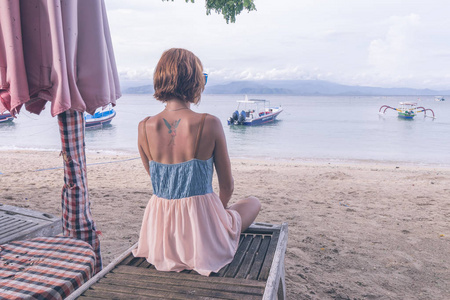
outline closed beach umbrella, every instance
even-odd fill
[[[18,115],[23,106],[31,113],[39,114],[48,106],[53,117],[58,115],[58,122],[60,127],[65,174],[62,195],[63,234],[85,240],[92,245],[97,254],[96,272],[101,269],[100,246],[95,224],[91,215],[89,197],[87,187],[86,162],[84,144],[84,132],[85,126],[84,111],[93,114],[96,109],[110,104],[114,106],[116,101],[121,95],[105,7],[103,0],[0,0],[0,113],[8,110],[14,115]]]

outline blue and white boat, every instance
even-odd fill
[[[87,113],[85,113],[85,127],[88,128],[98,127],[111,123],[112,119],[116,116],[115,110],[111,108],[113,107],[108,107],[108,109],[95,112],[93,116]]]
[[[0,123],[4,123],[13,121],[14,117],[7,111],[3,113],[0,113]]]
[[[228,125],[240,125],[249,126],[260,125],[268,123],[275,121],[278,116],[283,110],[280,106],[270,106],[270,102],[268,100],[258,99],[249,99],[246,95],[244,100],[238,101],[238,106],[236,110],[228,120]]]

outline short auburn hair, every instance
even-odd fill
[[[172,48],[163,53],[155,69],[153,79],[155,93],[154,96],[157,100],[164,102],[173,98],[178,98],[184,101],[196,104],[200,101],[201,95],[205,87],[205,79],[203,73],[203,67],[200,59],[191,52],[185,49],[176,48]]]

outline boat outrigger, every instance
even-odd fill
[[[274,107],[270,106],[270,102],[268,100],[256,99],[248,99],[246,95],[244,100],[238,101],[238,106],[236,110],[228,120],[228,125],[243,125],[248,126],[259,125],[275,121],[276,117],[284,110],[280,107]],[[241,110],[239,113],[239,108]]]
[[[0,113],[0,123],[3,123],[10,122],[15,118],[8,112],[3,112],[5,113]]]
[[[91,115],[87,113],[85,113],[85,126],[86,128],[99,127],[104,125],[109,124],[116,115],[116,114],[115,110],[110,107],[108,109],[99,111],[94,113],[94,115]]]
[[[433,114],[431,118],[435,119],[435,115],[432,109],[427,109],[423,107],[419,106],[418,108],[417,103],[411,102],[400,102],[400,107],[396,108],[386,105],[381,106],[379,110],[379,113],[385,113],[387,109],[392,109],[398,112],[398,117],[400,118],[409,119],[413,119],[417,114],[422,112],[424,113],[424,117],[427,117],[426,113],[429,111]]]

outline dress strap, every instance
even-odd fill
[[[199,127],[195,144],[194,153],[194,158],[197,158],[198,152],[198,147],[201,136],[203,130],[205,119],[207,114],[206,113],[202,115],[202,118]]]
[[[146,144],[149,156],[150,156],[149,159],[150,161],[153,160],[151,155],[150,148],[148,140],[147,131],[147,122],[150,118],[151,117],[147,117],[144,122],[144,131]]]

